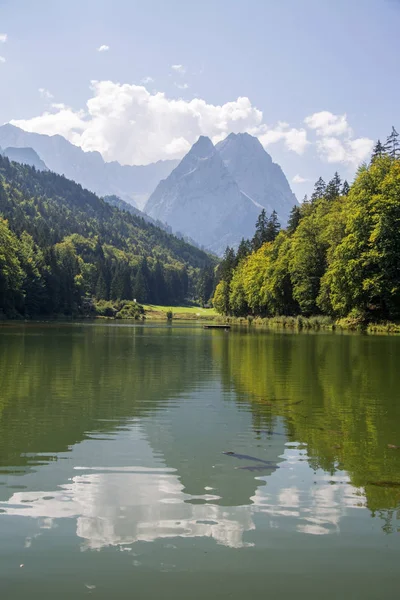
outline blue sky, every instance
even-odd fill
[[[320,174],[328,180],[336,169],[345,177],[351,178],[360,160],[368,156],[372,142],[387,135],[392,125],[400,126],[398,115],[400,84],[397,65],[400,47],[400,2],[396,0],[224,0],[146,0],[70,0],[66,3],[52,0],[0,0],[0,109],[0,123],[11,121],[29,130],[47,133],[61,133],[87,150],[98,149],[107,160],[138,164],[164,158],[181,156],[201,132],[217,140],[231,131],[248,131],[258,136],[275,161],[281,164],[299,199],[309,190]]]

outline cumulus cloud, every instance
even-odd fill
[[[60,134],[74,144],[79,145],[80,137],[86,126],[84,119],[85,114],[83,110],[74,112],[71,108],[61,103],[51,105],[51,110],[45,112],[41,115],[25,121],[21,120],[12,120],[11,123],[27,131],[47,134],[52,135]]]
[[[296,184],[302,184],[310,181],[309,179],[305,178],[298,174],[297,174],[292,178],[292,182]]]
[[[148,76],[144,77],[141,81],[141,83],[145,84],[154,82],[154,80],[151,76]]]
[[[171,65],[171,69],[182,75],[183,75],[186,73],[186,69],[183,65],[179,64],[173,64],[175,65]]]
[[[280,122],[274,127],[270,128],[265,125],[258,129],[260,131],[255,130],[253,135],[258,135],[259,138],[264,147],[270,146],[269,145],[283,140],[287,148],[301,155],[305,150],[309,143],[306,130],[303,128],[298,129],[291,127],[286,122]]]
[[[344,163],[356,167],[369,156],[373,146],[373,140],[366,138],[354,138],[354,133],[347,120],[346,114],[336,115],[328,111],[322,111],[306,117],[304,121],[307,126],[316,133],[317,137],[316,147],[322,159],[329,163]]]
[[[12,120],[11,123],[28,131],[51,135],[60,134],[86,151],[98,150],[106,160],[117,160],[124,164],[144,164],[168,158],[181,158],[201,135],[207,135],[215,144],[231,133],[247,132],[258,137],[265,148],[279,142],[287,149],[301,156],[310,144],[308,133],[316,131],[315,145],[321,158],[329,163],[340,162],[356,167],[370,153],[373,142],[367,138],[354,138],[345,116],[337,116],[325,111],[312,115],[305,120],[306,127],[296,128],[283,121],[271,126],[264,122],[262,111],[255,107],[247,97],[241,97],[221,105],[210,104],[200,98],[189,100],[171,98],[160,92],[151,93],[144,85],[121,84],[109,81],[92,81],[91,94],[84,109],[76,110],[61,103],[53,103],[42,115],[24,120]],[[40,88],[42,94],[50,100],[47,89]],[[344,123],[348,131],[344,133]]]
[[[321,111],[305,118],[304,121],[309,128],[315,130],[317,135],[326,137],[327,136],[335,136],[347,134],[352,136],[352,131],[348,123],[346,114],[340,115],[336,115],[328,111]]]
[[[262,112],[251,104],[248,98],[242,97],[222,105],[209,104],[203,99],[195,98],[190,101],[169,98],[162,92],[152,94],[144,86],[114,83],[110,81],[92,81],[92,93],[85,110],[75,110],[62,104],[53,104],[50,110],[39,116],[26,120],[13,120],[12,124],[29,131],[53,135],[59,133],[85,150],[98,150],[106,160],[117,160],[124,164],[144,164],[166,158],[181,158],[200,135],[208,135],[215,144],[230,133],[248,132],[261,137],[268,136],[269,129],[263,122]],[[303,133],[281,125],[279,135],[264,141],[266,145],[275,141],[283,141],[288,148],[300,150],[304,145]]]
[[[0,33],[0,43],[5,43],[7,41],[8,37],[9,36],[5,33]]]
[[[110,49],[108,45],[102,45],[97,48],[98,53],[99,52],[104,52],[109,50]]]
[[[54,98],[53,94],[48,90],[44,88],[39,88],[38,90],[42,98],[49,100]]]
[[[362,138],[343,140],[332,137],[326,137],[317,141],[317,148],[322,158],[329,163],[347,163],[356,167],[370,155],[373,147],[373,140],[366,138]]]
[[[6,61],[6,59],[2,56],[0,56],[0,63],[5,63]]]

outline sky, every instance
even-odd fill
[[[393,125],[399,127],[400,83],[397,60],[400,53],[400,0],[124,0],[0,0],[0,124],[10,122],[31,132],[62,135],[85,150],[99,150],[106,161],[117,160],[124,164],[145,164],[163,159],[182,157],[200,135],[207,135],[216,143],[230,133],[246,131],[258,137],[275,162],[279,162],[299,200],[310,193],[319,175],[329,181],[336,169],[343,178],[351,180],[359,164],[368,159],[375,140],[386,138]]]

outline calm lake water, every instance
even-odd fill
[[[0,596],[3,600],[92,598],[105,599],[242,599],[254,596],[276,599],[380,599],[398,597],[400,582],[400,452],[387,444],[400,445],[400,337],[327,334],[301,334],[203,330],[200,325],[32,324],[0,327]]]

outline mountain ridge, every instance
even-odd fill
[[[12,147],[8,147],[3,150],[0,149],[0,153],[1,153],[5,156],[11,161],[17,162],[21,164],[26,164],[34,167],[38,170],[48,170],[47,166],[41,159],[37,153],[33,148],[29,147],[24,147],[18,148]]]
[[[31,147],[51,171],[65,176],[100,196],[115,195],[135,206],[142,208],[159,181],[168,176],[177,165],[179,160],[160,161],[146,165],[122,165],[116,161],[106,162],[98,151],[86,152],[73,144],[60,135],[49,136],[25,131],[9,123],[0,127],[0,147]]]
[[[188,235],[209,250],[221,255],[228,244],[237,247],[242,237],[252,237],[256,220],[263,208],[271,213],[275,210],[282,225],[286,224],[292,207],[296,205],[297,201],[282,170],[264,149],[258,139],[248,134],[232,134],[215,146],[209,138],[201,136],[167,178],[161,181],[148,200],[144,209],[152,218],[169,224],[174,232],[178,230]]]

